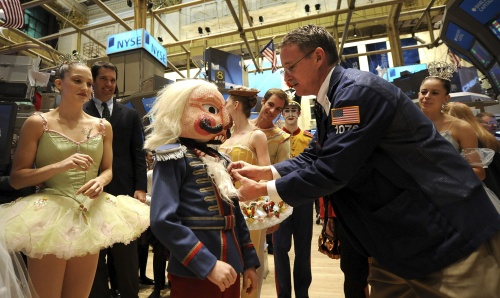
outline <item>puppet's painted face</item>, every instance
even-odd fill
[[[226,135],[226,131],[229,126],[229,114],[225,108],[224,99],[219,91],[200,86],[192,92],[182,115],[182,126],[181,137],[193,139],[199,142],[210,143],[221,143],[225,141]]]

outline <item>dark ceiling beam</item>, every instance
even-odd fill
[[[351,19],[353,13],[355,9],[355,0],[348,0],[348,11],[346,16],[346,20],[344,26],[344,31],[341,42],[338,46],[338,53],[342,53],[343,51],[344,45],[348,37],[348,34],[347,34]]]

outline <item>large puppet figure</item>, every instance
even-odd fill
[[[171,253],[167,269],[171,283],[171,297],[240,297],[240,274],[243,274],[243,288],[252,293],[257,287],[256,268],[260,265],[243,216],[235,199],[238,194],[226,169],[226,161],[217,151],[207,146],[207,143],[219,143],[224,141],[229,123],[228,113],[225,109],[223,97],[214,84],[200,80],[187,80],[171,84],[160,92],[149,114],[153,121],[149,128],[151,132],[146,140],[145,147],[157,152],[157,163],[154,170],[151,206],[151,227],[153,232]]]

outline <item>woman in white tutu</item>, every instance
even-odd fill
[[[3,229],[0,229],[0,297],[13,297],[34,298],[38,297],[34,292],[31,285],[27,276],[26,268],[20,254],[18,253],[8,252],[5,243],[3,235]]]
[[[8,251],[22,251],[28,258],[28,271],[37,294],[42,298],[73,297],[88,297],[96,270],[99,250],[118,242],[128,243],[139,236],[149,226],[149,209],[147,205],[127,196],[115,197],[103,192],[103,187],[112,180],[112,127],[107,121],[90,116],[82,111],[82,105],[91,98],[92,76],[89,68],[82,62],[65,62],[60,66],[55,84],[61,94],[61,102],[58,108],[43,114],[36,113],[27,119],[21,130],[10,178],[11,185],[16,188],[38,185],[43,185],[43,190],[0,207],[0,226],[3,230]]]
[[[450,78],[453,73],[453,70],[445,72],[438,72],[438,70],[447,67],[447,64],[439,63],[430,63],[429,68],[430,76],[424,79],[421,84],[418,96],[420,107],[422,111],[434,124],[437,130],[444,138],[450,142],[457,151],[461,152],[463,149],[478,148],[478,138],[472,126],[467,122],[445,113],[445,109],[447,104],[450,99],[451,83]],[[483,180],[486,175],[483,166],[477,165],[471,166],[479,179]],[[440,67],[432,67],[436,65]]]
[[[455,117],[447,113],[448,109],[448,102],[450,98],[451,83],[449,79],[453,71],[442,71],[436,74],[436,67],[430,67],[429,71],[431,75],[424,80],[421,85],[419,95],[419,103],[422,111],[434,124],[437,130],[465,159],[469,164],[480,180],[484,181],[486,177],[486,168],[492,160],[495,153],[492,149],[486,148],[479,148],[478,136],[472,125],[466,121]],[[500,212],[500,202],[494,192],[489,189],[483,181],[483,185],[487,194],[495,208]],[[439,69],[448,69],[446,64],[442,63],[434,64],[430,63],[430,66],[439,65]]]

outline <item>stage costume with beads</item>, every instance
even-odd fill
[[[102,249],[119,242],[128,243],[138,237],[149,225],[149,207],[135,199],[128,196],[115,196],[102,192],[98,197],[91,199],[83,195],[77,195],[76,191],[84,184],[98,175],[103,151],[104,124],[100,123],[100,131],[88,136],[82,141],[73,140],[59,132],[49,129],[46,121],[42,114],[37,114],[43,118],[44,131],[39,143],[35,161],[36,167],[42,167],[61,161],[78,152],[91,156],[94,162],[87,171],[71,170],[54,175],[44,182],[44,188],[35,194],[20,198],[13,202],[0,206],[0,224],[5,228],[5,237],[9,250],[20,251],[32,258],[40,258],[45,255],[51,254],[64,259],[98,253]]]
[[[292,214],[292,207],[283,202],[276,204],[267,197],[262,197],[258,200],[249,202],[240,202],[240,206],[247,223],[249,230],[259,230],[268,228],[278,224]],[[243,161],[254,165],[258,165],[257,153],[251,149],[248,143],[252,134],[250,133],[243,143],[245,144],[238,144],[231,146],[221,145],[219,149],[222,152],[226,153],[232,161]],[[239,183],[235,183],[236,187],[239,187]]]

